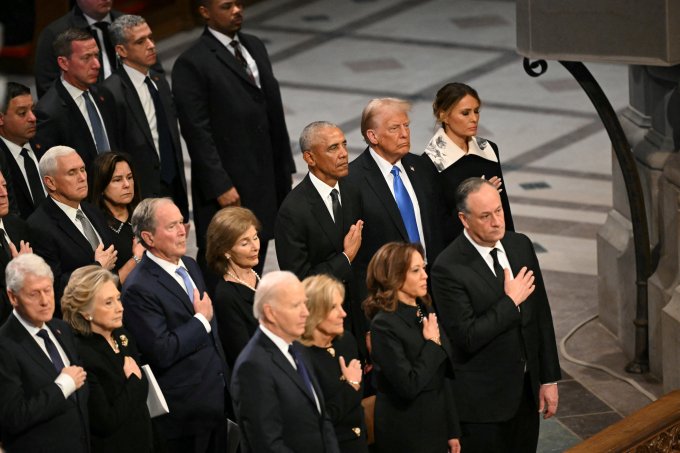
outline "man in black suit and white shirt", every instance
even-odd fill
[[[257,37],[240,32],[243,19],[243,3],[239,0],[199,0],[199,12],[208,25],[199,40],[178,58],[173,68],[172,79],[180,123],[191,159],[193,208],[198,248],[198,261],[207,277],[212,274],[205,264],[205,234],[210,221],[217,210],[230,205],[241,205],[253,211],[262,225],[259,233],[261,241],[259,266],[254,270],[260,272],[265,261],[268,241],[272,238],[278,208],[291,189],[292,175],[295,171],[278,82],[274,76],[265,46]]]
[[[356,293],[352,265],[361,245],[361,234],[363,226],[359,194],[357,190],[341,181],[348,173],[348,156],[346,139],[342,131],[334,124],[319,120],[306,126],[300,135],[300,147],[310,172],[287,196],[279,211],[275,228],[275,242],[280,270],[290,270],[301,280],[311,275],[325,273],[333,276],[345,284],[345,310],[349,315],[345,318],[346,328],[359,338],[362,346],[366,327],[365,317]]]
[[[461,450],[468,453],[535,452],[537,447],[540,411],[547,419],[556,413],[558,401],[557,382],[561,376],[551,313],[538,261],[531,241],[524,235],[505,230],[504,215],[499,193],[492,184],[482,178],[469,178],[459,185],[456,196],[459,216],[465,231],[439,255],[432,269],[432,285],[441,323],[452,343],[455,378],[453,382],[454,398],[458,408],[462,431]]]
[[[142,198],[159,197],[170,197],[180,209],[188,226],[189,212],[184,166],[177,118],[172,93],[163,73],[158,72],[152,68],[158,60],[151,29],[143,17],[132,15],[124,15],[117,18],[110,27],[112,43],[122,63],[104,83],[114,101],[107,104],[108,108],[115,107],[116,122],[121,142],[121,150],[131,155],[135,171],[135,177],[140,186]]]
[[[95,208],[85,201],[88,192],[87,175],[83,161],[73,148],[58,146],[50,149],[40,160],[39,168],[49,195],[28,219],[28,224],[34,252],[42,257],[50,266],[54,274],[55,286],[55,297],[59,300],[73,270],[86,265],[98,264],[110,270],[115,267],[117,252],[112,245],[111,234],[102,214]]]
[[[251,453],[271,451],[330,453],[340,452],[333,427],[327,414],[321,389],[304,354],[304,347],[294,341],[303,334],[308,313],[304,287],[294,274],[285,270],[267,273],[261,280],[255,295],[253,313],[260,323],[259,327],[236,361],[231,386],[235,410],[243,436],[245,451]]]
[[[0,421],[2,446],[9,452],[25,452],[52,451],[83,453],[89,452],[89,426],[88,422],[86,374],[77,353],[74,336],[70,328],[65,322],[52,318],[55,306],[52,273],[49,266],[38,256],[33,254],[22,254],[9,263],[6,270],[8,292],[14,311],[8,320],[0,329]]]
[[[6,100],[0,110],[0,150],[2,154],[0,158],[0,166],[7,182],[11,209],[14,213],[12,205],[16,204],[16,211],[23,219],[27,219],[34,210],[45,198],[45,191],[38,170],[38,160],[33,150],[30,142],[36,134],[36,118],[33,112],[33,100],[29,87],[13,82],[7,82]]]

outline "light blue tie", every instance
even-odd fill
[[[89,91],[85,91],[82,95],[85,102],[86,107],[93,133],[96,147],[99,154],[110,150],[110,147],[105,130],[96,108],[90,96],[91,96]]]
[[[178,267],[175,272],[181,277],[184,283],[189,298],[193,305],[194,299],[194,287],[192,283],[191,279],[187,271],[184,267]]]
[[[400,177],[400,170],[397,166],[393,166],[391,172],[394,177],[393,183],[394,195],[409,238],[409,241],[413,243],[419,243],[420,239],[416,220],[414,207],[411,199]]]

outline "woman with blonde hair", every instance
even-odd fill
[[[138,352],[128,332],[122,327],[123,309],[117,287],[118,279],[114,274],[99,266],[93,265],[80,268],[72,273],[61,300],[62,315],[75,331],[79,340],[79,352],[86,370],[90,393],[88,402],[92,452],[154,452],[152,429],[146,402],[148,381],[138,365]]]
[[[326,409],[333,424],[340,448],[343,453],[367,453],[366,432],[363,419],[363,409],[361,405],[362,393],[362,368],[358,356],[358,350],[356,341],[350,332],[344,331],[344,320],[346,314],[342,306],[345,293],[345,289],[342,283],[330,276],[322,274],[308,277],[303,282],[307,299],[308,315],[305,326],[305,330],[300,340],[307,348],[310,360],[322,390]]]

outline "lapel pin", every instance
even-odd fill
[[[413,172],[415,172],[415,170],[413,166],[409,166],[410,170]]]

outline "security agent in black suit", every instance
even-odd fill
[[[406,101],[392,98],[372,99],[362,113],[361,130],[368,147],[362,154],[350,163],[346,182],[358,188],[361,193],[364,227],[361,248],[353,265],[359,290],[359,301],[366,297],[366,271],[369,261],[380,247],[389,242],[418,242],[424,247],[427,262],[432,263],[443,247],[442,232],[445,227],[442,221],[443,217],[439,192],[434,185],[430,172],[423,166],[422,159],[410,153],[410,122],[408,114],[411,105]],[[398,170],[398,180],[394,175]]]
[[[492,184],[482,178],[468,178],[458,187],[457,204],[464,232],[441,253],[432,270],[432,283],[441,322],[452,343],[455,377],[453,387],[462,427],[461,447],[463,452],[536,452],[539,428],[539,412],[547,419],[556,413],[558,400],[557,382],[561,376],[551,313],[538,261],[531,242],[526,236],[505,230],[504,215],[500,195]]]
[[[121,149],[131,155],[143,198],[158,197],[170,197],[180,209],[188,225],[189,212],[186,183],[178,122],[171,90],[163,74],[151,68],[157,61],[156,51],[150,27],[142,16],[124,15],[117,18],[110,27],[111,40],[122,63],[103,84],[111,94],[114,101],[106,106],[113,107],[121,143]]]
[[[198,261],[207,277],[204,255],[206,228],[217,210],[228,205],[241,205],[252,210],[262,224],[260,258],[256,271],[260,272],[265,261],[268,241],[272,238],[278,208],[291,189],[292,175],[295,171],[278,82],[275,77],[264,45],[257,37],[239,32],[243,19],[243,5],[241,1],[221,0],[199,0],[199,12],[208,26],[197,42],[178,58],[173,68],[172,80],[181,128],[191,158],[192,178],[192,197],[198,249]]]
[[[356,293],[352,265],[361,245],[363,224],[358,190],[339,181],[348,174],[348,156],[345,135],[335,124],[319,120],[306,126],[300,135],[300,147],[309,169],[308,175],[288,194],[278,213],[275,229],[275,241],[279,269],[292,271],[300,280],[315,274],[329,274],[342,281],[345,287],[345,311],[350,315],[345,318],[346,328],[359,338],[362,346],[367,324]],[[361,351],[366,358],[365,346]]]
[[[36,118],[33,112],[33,99],[29,88],[18,83],[8,81],[5,97],[0,105],[0,169],[5,176],[7,183],[10,207],[10,212],[19,214],[25,220],[35,208],[45,197],[45,192],[37,168],[37,159],[29,142],[36,134]],[[35,200],[32,195],[32,188],[36,193]]]
[[[64,451],[83,453],[89,452],[89,432],[87,407],[88,391],[86,376],[78,356],[72,331],[65,322],[52,318],[55,304],[52,273],[49,267],[39,256],[32,254],[22,254],[7,265],[6,274],[9,297],[14,308],[12,315],[0,329],[0,419],[2,447],[8,452]]]
[[[93,88],[101,69],[96,42],[89,32],[77,29],[68,29],[57,36],[54,46],[58,64],[62,72],[62,77],[54,83],[36,105],[37,131],[34,141],[35,150],[39,158],[51,147],[62,145],[69,146],[77,150],[88,168],[98,154],[118,148],[118,132],[114,116],[108,114],[109,109],[105,108],[106,104],[113,102],[109,93],[102,87]]]
[[[21,253],[32,253],[29,241],[28,227],[25,221],[15,214],[9,214],[9,208],[7,184],[1,172],[0,174],[0,324],[1,326],[10,315],[12,310],[10,301],[6,291],[5,269],[9,261]]]
[[[306,318],[310,315],[305,304],[306,297],[304,287],[294,274],[287,271],[277,271],[266,274],[261,280],[256,293],[253,310],[260,323],[258,329],[238,358],[233,372],[231,388],[236,413],[243,437],[244,452],[293,452],[340,453],[333,426],[326,412],[323,395],[308,360],[304,355],[304,347],[295,341],[304,331]]]
[[[73,148],[58,146],[50,149],[41,159],[39,166],[49,196],[28,219],[28,223],[34,252],[44,258],[53,270],[55,295],[59,301],[73,270],[86,265],[98,264],[110,270],[114,269],[117,253],[113,246],[108,227],[99,210],[84,201],[88,193],[87,175],[83,161]]]
[[[57,57],[53,48],[53,42],[60,33],[69,28],[77,28],[88,32],[96,40],[99,50],[99,58],[103,66],[100,75],[100,82],[110,75],[116,66],[115,53],[113,47],[110,42],[107,30],[111,22],[122,14],[112,9],[113,0],[76,0],[75,5],[68,13],[51,23],[41,32],[36,45],[35,63],[34,67],[38,97],[41,98],[48,90],[54,81],[59,78],[60,70],[57,64]]]

